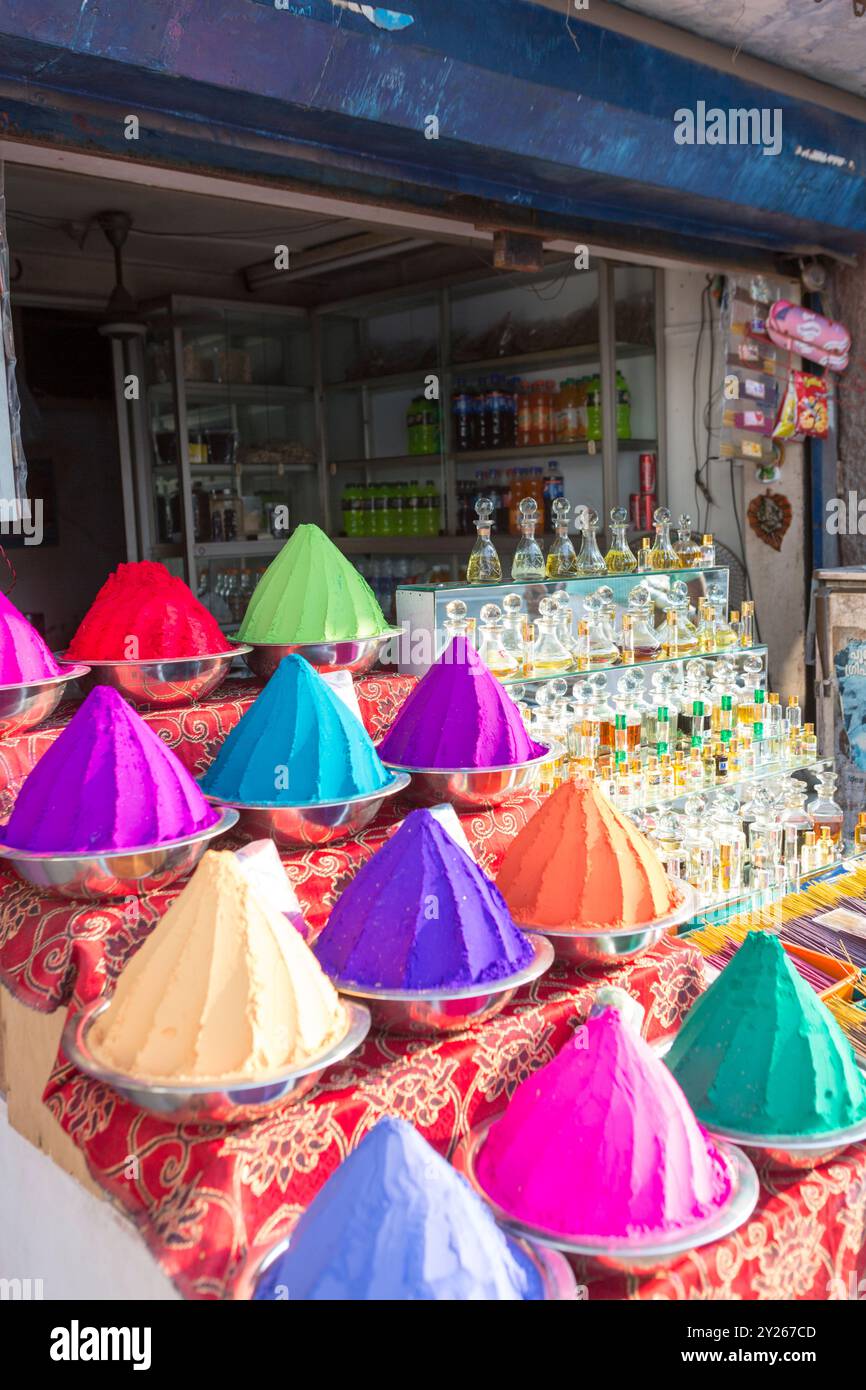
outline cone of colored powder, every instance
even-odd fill
[[[63,674],[62,669],[37,631],[4,594],[0,593],[0,686],[21,685],[55,678]]]
[[[698,1124],[681,1090],[661,1061],[615,1009],[606,1009],[586,1022],[553,1060],[520,1084],[503,1115],[491,1126],[476,1162],[479,1185],[498,1207],[524,1223],[562,1235],[617,1240],[685,1232],[716,1214],[730,1196],[731,1184],[726,1162]]]
[[[161,564],[149,560],[121,564],[100,589],[74,636],[66,654],[70,659],[97,661],[149,660],[215,655],[232,650],[215,619],[195,597],[184,581],[173,575]]]
[[[530,738],[516,705],[484,664],[469,639],[457,635],[410,694],[379,745],[379,755],[387,762],[418,769],[490,768],[514,765],[541,756],[546,750]]]
[[[372,988],[426,991],[487,983],[513,975],[533,960],[532,945],[513,923],[498,890],[427,809],[411,813],[395,834],[363,865],[339,898],[314,948],[325,971],[337,982]]]
[[[828,1009],[797,972],[775,935],[760,931],[751,931],[729,964],[691,1008],[665,1060],[702,1122],[712,1128],[754,1135],[807,1136],[845,1128],[866,1118],[866,1088],[850,1045]]]
[[[112,688],[95,686],[69,723],[36,764],[21,787],[3,836],[6,845],[27,851],[50,854],[101,853],[153,846],[189,836],[214,824],[219,814],[207,804],[196,783],[168,747]]]
[[[305,805],[345,800],[376,792],[390,784],[392,777],[382,765],[367,731],[311,666],[298,655],[285,656],[271,679],[225,740],[200,783],[205,792],[224,801],[255,805]]]
[[[238,638],[252,643],[302,644],[370,637],[388,630],[388,625],[369,585],[327,536],[316,525],[304,524],[297,528],[267,569],[256,587],[239,630]]]
[[[405,1121],[388,1117],[381,1119],[324,1184],[296,1225],[287,1251],[274,1260],[259,1280],[253,1298],[299,1301],[515,1301],[543,1298],[539,1274],[522,1249],[508,1240],[485,1205],[462,1178]]]
[[[112,1069],[144,1081],[184,1082],[254,1080],[300,1066],[336,1045],[345,1035],[348,1022],[343,1004],[301,937],[257,889],[231,852],[209,852],[148,938],[122,970],[108,1008],[94,1022],[89,1039],[95,1058]]]
[[[608,930],[645,924],[673,913],[681,899],[678,889],[668,878],[655,850],[629,819],[620,814],[592,783],[563,783],[512,840],[500,865],[496,882],[516,922],[522,925],[563,930]]]

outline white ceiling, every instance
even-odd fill
[[[737,50],[866,97],[866,14],[856,17],[852,0],[667,0],[613,0],[619,6],[678,27],[732,49],[732,68],[735,72]]]

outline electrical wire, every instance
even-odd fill
[[[317,230],[326,226],[333,226],[336,219],[328,218],[296,226],[286,226],[212,231],[171,231],[147,228],[134,224],[129,228],[129,234],[171,239],[218,240],[236,240],[289,234],[293,235]],[[61,219],[25,212],[9,211],[6,220],[15,220],[56,230],[63,230],[76,224],[75,219]],[[94,219],[89,218],[83,221],[85,233],[96,225]]]

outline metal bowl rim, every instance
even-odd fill
[[[90,663],[76,662],[65,662],[58,657],[59,664],[64,665],[68,668],[58,676],[37,680],[0,685],[0,694],[10,691],[26,691],[52,687],[77,679],[86,674],[90,669]]]
[[[612,938],[618,940],[646,932],[658,931],[660,935],[671,928],[691,919],[700,909],[699,895],[693,885],[684,882],[676,885],[684,895],[684,901],[676,910],[664,917],[626,927],[612,928],[558,928],[515,922],[526,933],[540,933],[554,940],[587,941]]]
[[[282,1070],[253,1079],[214,1078],[196,1082],[151,1082],[124,1074],[101,1064],[94,1058],[87,1044],[88,1034],[97,1017],[107,1009],[111,1001],[111,996],[96,999],[69,1017],[63,1031],[62,1045],[65,1053],[81,1071],[95,1079],[127,1092],[136,1091],[153,1096],[179,1099],[225,1091],[235,1094],[258,1091],[280,1083],[299,1081],[313,1072],[319,1072],[341,1061],[360,1046],[371,1028],[371,1015],[363,1005],[350,1002],[344,1004],[347,1016],[347,1026],[344,1035],[324,1052],[308,1060],[300,1067]]]
[[[716,1126],[703,1120],[696,1110],[696,1117],[713,1139],[744,1148],[763,1148],[784,1149],[796,1154],[820,1153],[831,1147],[846,1147],[866,1140],[866,1116],[853,1124],[842,1129],[807,1135],[790,1135],[780,1134],[772,1135],[750,1134]]]
[[[544,1292],[544,1301],[566,1301],[574,1297],[577,1286],[575,1274],[565,1257],[559,1252],[508,1229],[502,1232],[509,1245],[517,1245],[532,1262],[539,1276]],[[262,1253],[249,1256],[241,1268],[235,1281],[234,1298],[252,1298],[258,1283],[267,1271],[290,1247],[294,1233],[294,1229]]]
[[[344,806],[361,806],[367,802],[397,794],[406,788],[411,780],[407,775],[397,774],[389,785],[372,793],[365,793],[355,797],[348,797],[333,801],[296,803],[248,803],[235,800],[229,801],[206,792],[199,786],[206,800],[213,805],[234,809],[240,812],[248,810],[273,812],[284,811],[315,811]]]
[[[476,767],[422,767],[400,764],[387,759],[381,759],[384,765],[396,771],[408,773],[412,775],[433,775],[445,777],[457,775],[469,776],[473,774],[487,775],[499,772],[511,772],[526,769],[531,769],[563,754],[564,749],[561,745],[550,744],[543,753],[533,758],[520,762],[503,765]],[[376,745],[377,751],[381,744]]]
[[[482,996],[497,995],[516,990],[542,976],[553,964],[555,957],[553,945],[540,934],[527,934],[527,939],[533,947],[533,960],[521,970],[496,980],[464,986],[434,990],[429,989],[403,990],[378,989],[333,977],[329,977],[337,990],[344,995],[373,1003],[382,1002],[436,1003],[442,1001],[478,998]]]
[[[244,639],[245,645],[251,650],[291,649],[289,654],[353,643],[358,644],[388,639],[394,636],[402,636],[403,628],[389,628],[380,632],[363,637],[358,635],[324,639],[317,642],[308,642],[302,643],[273,641],[265,642],[255,642]]]
[[[476,1160],[491,1127],[500,1116],[496,1115],[485,1120],[460,1140],[454,1155],[453,1163],[478,1194],[487,1202],[497,1219],[507,1229],[539,1243],[561,1251],[592,1258],[609,1257],[636,1261],[669,1260],[702,1246],[724,1238],[740,1227],[752,1214],[759,1198],[759,1182],[752,1162],[738,1146],[727,1144],[716,1144],[717,1150],[726,1163],[732,1184],[731,1192],[724,1206],[711,1216],[664,1239],[632,1237],[622,1239],[579,1237],[528,1225],[501,1208],[480,1185],[475,1169]]]
[[[234,645],[227,651],[216,653],[204,653],[178,657],[152,657],[135,660],[115,659],[88,659],[84,667],[96,670],[102,668],[120,668],[124,670],[133,670],[156,666],[212,662],[244,654],[251,649],[247,644]]]
[[[237,822],[239,815],[233,807],[225,806],[216,823],[189,836],[148,845],[107,851],[84,851],[73,853],[60,853],[35,852],[17,848],[0,841],[0,857],[36,863],[79,863],[83,861],[107,861],[179,848],[213,838],[230,830]]]

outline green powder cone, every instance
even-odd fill
[[[369,585],[324,533],[314,524],[299,525],[265,572],[255,590],[238,633],[239,639],[257,643],[314,643],[373,636],[388,629],[388,625]]]
[[[851,1047],[837,1023],[809,985],[798,974],[776,937],[763,931],[751,932],[725,969],[691,1009],[665,1060],[701,1122],[710,1127],[757,1135],[806,1136],[844,1128],[866,1117],[866,1087]]]

